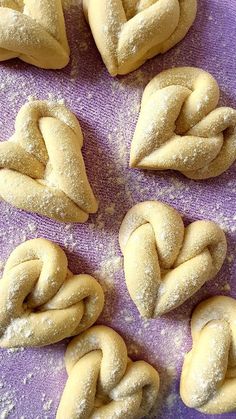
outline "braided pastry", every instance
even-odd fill
[[[0,0],[0,61],[11,59],[17,57],[26,62],[45,69],[59,69],[65,67],[69,61],[69,48],[66,35],[65,25],[61,0]]]
[[[202,287],[204,283],[214,277],[220,269],[225,259],[227,246],[225,235],[219,226],[213,222],[203,220],[194,222],[185,228],[181,216],[174,208],[157,201],[147,201],[136,205],[128,211],[121,225],[119,237],[121,250],[124,256],[124,267],[127,286],[129,292],[141,315],[148,318],[155,318],[170,311],[183,303]]]
[[[92,33],[103,60],[109,72],[113,76],[120,74],[126,74],[138,68],[147,60],[160,53],[164,53],[184,38],[194,21],[197,9],[197,0],[104,0],[100,1],[94,0],[83,0],[84,10],[85,16],[91,28]]]
[[[69,377],[65,387],[56,417],[58,419],[81,419],[94,418],[105,419],[109,418],[124,419],[131,419],[140,418],[146,415],[156,402],[159,389],[159,376],[157,371],[150,365],[143,361],[132,362],[128,357],[126,345],[120,335],[110,328],[105,326],[94,326],[78,337],[74,338],[68,346],[65,357],[66,366]]]
[[[102,288],[94,278],[88,275],[74,275],[67,269],[68,262],[65,254],[59,246],[45,239],[32,239],[18,246],[11,254],[6,264],[0,284],[0,347],[17,347],[42,346],[57,342],[67,337],[76,335],[91,326],[97,319],[103,309],[104,299]]]
[[[180,391],[183,402],[188,406],[208,414],[219,414],[234,411],[236,411],[236,302],[232,297],[218,296],[209,299],[198,305],[193,314],[191,324],[193,343],[192,350],[186,355],[182,371]]]
[[[189,178],[194,179],[204,179],[218,176],[229,168],[236,159],[236,110],[228,107],[222,107],[216,108],[219,98],[219,87],[213,77],[208,73],[200,69],[188,67],[170,69],[159,74],[148,84],[144,91],[139,119],[137,125],[131,146],[130,163],[131,167],[147,169],[162,170],[171,169],[179,171]]]
[[[23,106],[17,116],[15,126],[15,133],[9,141],[0,143],[0,195],[7,202],[18,208],[33,212],[64,222],[85,222],[88,218],[88,214],[97,212],[97,203],[88,181],[81,151],[83,143],[83,135],[77,119],[68,109],[61,105],[45,101],[34,101]]]

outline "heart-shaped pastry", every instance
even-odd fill
[[[127,349],[125,343],[119,334],[110,328],[105,326],[94,326],[80,336],[73,339],[66,350],[65,359],[67,371],[69,376],[59,406],[56,419],[74,418],[79,419],[88,419],[93,418],[106,419],[111,418],[122,419],[126,418],[133,419],[137,419],[146,416],[154,405],[157,400],[159,389],[159,374],[151,365],[143,361],[132,362],[127,355]]]
[[[124,267],[127,287],[131,297],[143,317],[154,318],[169,312],[183,303],[202,287],[204,283],[214,277],[220,269],[225,259],[227,246],[225,235],[219,226],[213,222],[204,220],[194,222],[185,228],[181,216],[174,208],[157,201],[147,201],[135,205],[126,215],[121,225],[119,237],[121,249],[124,256]]]
[[[191,327],[193,344],[192,349],[186,356],[184,361],[181,378],[180,392],[183,402],[188,406],[206,414],[213,414],[213,415],[236,411],[236,300],[230,297],[222,296],[216,296],[203,302],[198,305],[193,314],[191,322]]]
[[[18,246],[11,254],[6,264],[0,284],[0,347],[28,347],[48,345],[59,341],[67,337],[74,336],[88,328],[97,320],[103,308],[104,302],[104,295],[101,287],[97,281],[89,275],[73,275],[68,269],[68,262],[65,254],[59,246],[45,239],[32,239]]]
[[[95,41],[104,62],[109,72],[113,76],[120,74],[126,74],[138,68],[147,60],[160,53],[164,53],[184,38],[195,19],[197,7],[197,0],[93,0],[83,0],[84,10],[85,16],[90,26]]]
[[[131,146],[130,161],[130,166],[134,168],[161,170],[171,169],[179,171],[189,178],[194,179],[204,179],[218,176],[230,167],[236,158],[236,110],[229,107],[222,107],[216,108],[219,100],[219,87],[214,78],[208,73],[200,69],[191,67],[183,67],[166,70],[155,77],[146,87],[143,95],[140,114]]]
[[[77,119],[65,106],[45,101],[32,101],[22,107],[17,116],[15,126],[15,132],[11,139],[0,143],[0,196],[9,203],[18,208],[37,213],[64,222],[86,222],[89,213],[96,213],[98,206],[87,177],[81,150],[83,143],[83,135]]]
[[[0,61],[11,59],[17,57],[26,62],[45,69],[59,69],[65,67],[69,61],[69,48],[67,40],[62,4],[62,0],[0,0]]]

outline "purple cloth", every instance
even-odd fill
[[[236,41],[236,2],[229,0],[222,2],[215,0],[198,0],[198,15],[195,23],[184,40],[169,52],[150,61],[134,73],[120,78],[111,78],[102,62],[89,30],[84,21],[80,8],[73,6],[65,13],[72,58],[68,67],[61,71],[47,71],[38,69],[16,60],[0,64],[0,118],[1,140],[7,140],[13,132],[15,116],[28,97],[63,99],[80,120],[85,138],[83,153],[89,178],[100,203],[99,212],[84,225],[64,225],[39,216],[17,210],[2,201],[0,214],[1,224],[0,238],[1,260],[3,265],[10,252],[20,243],[33,237],[45,237],[59,243],[65,250],[68,256],[71,270],[75,273],[85,272],[94,274],[107,289],[105,310],[98,323],[110,325],[122,335],[127,343],[130,355],[134,359],[145,359],[154,365],[161,374],[161,396],[154,418],[202,418],[206,416],[184,406],[179,397],[178,388],[183,356],[191,347],[189,321],[191,313],[196,304],[209,296],[220,294],[236,296],[235,274],[236,268],[234,257],[236,242],[236,175],[235,166],[216,179],[196,182],[188,180],[176,172],[167,171],[158,173],[128,169],[129,149],[138,115],[138,108],[143,89],[149,80],[159,72],[170,67],[187,65],[199,66],[213,74],[218,81],[221,89],[221,104],[236,107],[236,62],[234,57]],[[148,199],[159,199],[176,207],[183,215],[186,223],[198,219],[208,218],[220,223],[227,233],[228,247],[227,259],[219,275],[207,284],[188,302],[168,315],[156,320],[142,320],[128,294],[121,265],[121,256],[117,239],[120,222],[128,209],[137,202]],[[63,358],[67,342],[62,342],[53,346],[37,349],[0,352],[0,418],[53,419],[67,378]],[[217,418],[236,418],[236,413],[217,416]]]

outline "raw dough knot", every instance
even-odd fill
[[[192,317],[191,326],[193,343],[192,350],[186,355],[183,367],[181,379],[181,397],[186,405],[208,414],[220,414],[236,410],[236,302],[233,298],[224,296],[216,296],[205,301],[199,304],[195,310]]]
[[[57,245],[45,239],[40,238],[28,241],[18,246],[11,254],[6,264],[0,284],[0,347],[39,346],[47,345],[75,335],[88,328],[95,322],[103,309],[104,299],[102,288],[94,278],[88,275],[73,275],[68,269],[67,257],[62,249]]]
[[[45,101],[32,101],[22,107],[17,116],[15,126],[15,132],[9,141],[0,142],[0,194],[4,200],[18,208],[37,213],[63,222],[85,222],[88,218],[89,213],[96,212],[98,206],[87,177],[81,150],[83,143],[83,135],[77,119],[65,106]]]
[[[83,0],[84,10],[85,16],[91,28],[94,39],[106,66],[111,75],[126,74],[141,66],[145,61],[160,53],[164,53],[184,38],[192,24],[195,18],[197,9],[197,0],[103,0],[101,3],[96,0]]]
[[[218,176],[230,167],[236,158],[236,110],[229,107],[222,107],[216,108],[219,100],[219,87],[214,78],[208,73],[200,69],[189,67],[168,69],[156,76],[146,87],[143,96],[140,114],[131,146],[130,163],[131,167],[147,169],[162,170],[171,169],[180,171],[186,176],[193,179],[203,179]]]
[[[204,283],[214,277],[220,269],[225,258],[227,245],[225,235],[219,226],[213,222],[204,220],[194,222],[185,228],[180,214],[173,208],[160,202],[154,201],[147,201],[136,205],[128,211],[121,225],[120,232],[120,244],[124,259],[124,269],[128,290],[141,315],[148,318],[159,316],[179,306],[201,288]]]
[[[72,340],[67,349],[65,357],[66,366],[69,377],[64,390],[57,414],[57,419],[63,419],[66,417],[81,419],[94,418],[105,419],[114,417],[118,419],[131,419],[145,417],[156,402],[159,389],[159,376],[156,370],[150,365],[143,361],[139,361],[133,362],[128,358],[126,345],[120,335],[110,328],[105,326],[95,326]]]
[[[50,69],[59,69],[65,67],[69,61],[69,49],[66,34],[64,18],[61,0],[0,0],[0,61],[11,59],[17,57],[26,62],[41,68]]]

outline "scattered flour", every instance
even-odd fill
[[[101,260],[100,267],[100,268],[94,272],[94,276],[99,279],[103,287],[104,291],[108,292],[110,288],[114,288],[114,283],[115,275],[122,269],[123,265],[123,259],[119,256],[114,256],[110,258],[102,261]]]

